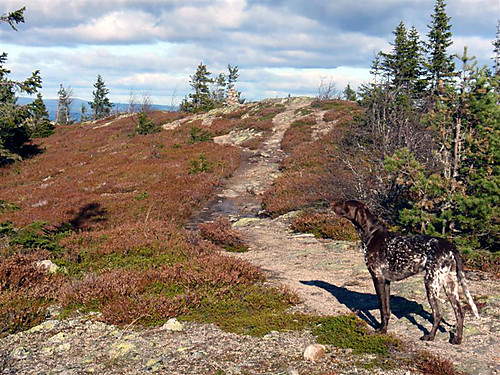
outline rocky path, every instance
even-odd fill
[[[275,219],[254,217],[260,206],[260,194],[268,189],[274,178],[279,174],[278,165],[284,156],[280,148],[280,142],[286,129],[294,119],[296,109],[308,104],[306,99],[296,98],[287,103],[287,110],[274,118],[274,132],[259,151],[250,156],[239,170],[227,183],[217,202],[208,208],[209,215],[228,214],[241,232],[252,250],[237,256],[260,266],[264,269],[271,282],[288,286],[300,296],[303,302],[298,308],[302,310],[327,315],[353,311],[374,326],[379,318],[378,303],[371,280],[358,245],[345,242],[319,240],[309,234],[294,234],[288,228],[293,213]],[[500,282],[480,273],[468,272],[469,287],[473,295],[482,297],[486,304],[481,310],[481,319],[477,321],[469,311],[465,321],[465,342],[458,347],[448,343],[455,319],[448,302],[442,298],[441,304],[445,320],[434,342],[423,342],[418,339],[431,325],[430,316],[431,310],[427,302],[422,276],[416,276],[398,283],[393,283],[391,305],[393,310],[389,329],[416,348],[428,350],[452,361],[460,368],[474,374],[500,374]],[[231,207],[231,211],[225,210],[220,207]]]

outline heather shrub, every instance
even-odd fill
[[[240,234],[236,230],[232,228],[230,221],[226,218],[220,216],[211,223],[204,223],[200,224],[199,229],[202,237],[208,240],[230,252],[243,252],[249,250],[244,244]]]
[[[297,216],[293,221],[291,225],[291,229],[297,232],[311,233],[320,238],[331,238],[337,240],[344,240],[351,241],[358,240],[359,237],[351,222],[344,218],[340,218],[332,213],[324,212],[304,211]]]
[[[42,252],[36,255],[25,255],[17,254],[2,260],[0,263],[0,291],[2,292],[10,290],[14,290],[28,287],[34,284],[41,283],[47,280],[48,278],[47,272],[42,269],[35,267],[35,262],[38,260],[43,259],[43,255],[47,256],[47,252]]]
[[[266,121],[271,120],[278,114],[284,111],[286,108],[284,105],[280,104],[265,103],[259,105],[248,113],[250,117],[254,117],[260,121]]]
[[[420,351],[417,356],[416,361],[415,361],[419,370],[424,374],[429,375],[465,375],[467,374],[456,369],[453,364],[450,360],[444,360],[427,351]]]
[[[210,128],[211,132],[218,136],[223,135],[228,133],[236,127],[238,123],[238,120],[234,118],[217,118],[212,121]]]
[[[44,298],[34,299],[28,299],[21,295],[12,293],[6,293],[1,295],[0,296],[0,338],[8,334],[14,333],[28,329],[44,321],[46,316],[46,309],[49,304]]]
[[[312,141],[312,133],[313,127],[316,123],[315,119],[311,117],[307,117],[294,121],[290,126],[285,133],[281,142],[281,147],[284,152],[289,153],[297,146]]]

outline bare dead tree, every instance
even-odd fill
[[[331,77],[322,76],[324,77],[320,77],[320,81],[318,89],[318,93],[317,97],[321,100],[340,99],[341,94],[338,90],[335,80]]]
[[[128,103],[127,110],[128,113],[133,113],[137,112],[138,108],[137,98],[133,90],[130,90]]]
[[[149,92],[143,90],[142,97],[139,109],[140,112],[146,112],[144,113],[151,112],[153,103]]]

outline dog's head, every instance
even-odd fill
[[[342,217],[344,217],[361,225],[365,221],[367,208],[366,208],[365,204],[359,201],[353,200],[349,200],[347,201],[339,201],[333,202],[330,206],[334,213]]]

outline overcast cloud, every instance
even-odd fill
[[[9,54],[7,67],[12,70],[12,77],[19,79],[29,76],[31,71],[40,69],[43,80],[43,96],[54,99],[60,83],[72,87],[77,97],[90,100],[96,76],[101,73],[109,89],[112,101],[126,102],[132,89],[138,95],[147,91],[157,104],[170,104],[174,96],[176,103],[189,92],[189,76],[202,60],[214,75],[226,70],[227,64],[240,67],[239,89],[243,97],[251,100],[288,95],[315,95],[321,79],[334,80],[340,90],[349,82],[355,87],[370,79],[368,71],[375,52],[390,49],[391,33],[401,20],[409,27],[414,24],[424,40],[435,0],[178,0],[149,0],[141,1],[117,0],[1,0],[0,10],[3,14],[26,6],[26,23],[19,26],[19,32],[12,31],[6,24],[0,25],[0,50]],[[495,36],[497,21],[500,17],[500,0],[448,0],[447,12],[451,19],[454,43],[449,52],[461,52],[464,45],[469,46],[469,52],[477,57],[480,63],[491,65],[492,49],[491,41]]]

